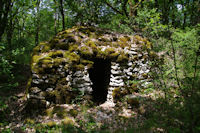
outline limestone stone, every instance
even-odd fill
[[[118,83],[114,82],[110,82],[110,86],[119,87],[124,86],[124,82]]]
[[[44,82],[44,80],[42,79],[34,79],[31,81],[35,84],[40,84]]]
[[[42,91],[37,87],[33,87],[32,86],[31,91],[33,94],[36,94]]]
[[[122,73],[122,71],[120,70],[117,71],[113,69],[112,68],[111,72],[113,75],[117,75]]]
[[[47,88],[46,91],[48,92],[49,91],[53,91],[53,88]]]

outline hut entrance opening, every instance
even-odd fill
[[[93,84],[92,86],[93,92],[92,90],[93,101],[98,104],[104,103],[107,99],[108,89],[110,81],[111,69],[111,62],[110,60],[102,59],[95,59],[94,62],[93,66],[90,70],[89,68],[89,74],[90,80],[91,80]]]

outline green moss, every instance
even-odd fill
[[[41,50],[42,54],[44,52],[47,52],[51,49],[50,46],[44,45],[44,46]]]
[[[68,44],[64,42],[61,42],[55,45],[56,50],[57,49],[68,50],[69,46]]]
[[[125,48],[127,46],[129,45],[127,44],[129,43],[120,41],[119,43],[118,41],[118,47]]]
[[[127,57],[129,56],[123,53],[121,53],[118,57],[116,61],[119,62],[127,62],[129,58]]]
[[[45,56],[38,61],[39,62],[47,62],[45,61],[49,62],[47,61],[52,61],[52,58],[47,56]]]
[[[25,120],[25,123],[30,124],[35,124],[35,120],[28,118]]]
[[[88,30],[91,32],[95,32],[96,30],[96,28],[92,27],[88,27]]]
[[[84,70],[85,66],[81,64],[77,64],[79,65],[73,65],[73,69],[78,70]]]
[[[99,37],[101,37],[105,32],[106,31],[99,29],[101,30],[98,30],[95,34]]]
[[[64,78],[59,79],[59,82],[58,80],[57,84],[66,85],[67,84],[66,77]]]
[[[128,40],[126,41],[131,41],[131,38],[128,36],[123,36]]]
[[[82,27],[77,30],[79,31],[89,36],[90,36],[91,32],[88,28],[84,27]]]
[[[98,38],[98,36],[94,33],[91,32],[89,38]]]
[[[110,46],[114,48],[118,48],[119,47],[119,43],[117,42],[112,42],[111,41]]]
[[[72,45],[71,44],[68,51],[70,52],[73,52],[78,50],[78,45],[76,44]]]
[[[137,76],[136,74],[132,74],[131,76],[134,80],[135,78],[136,80]]]
[[[62,111],[58,111],[56,114],[59,118],[63,118],[67,116],[67,114],[66,110],[60,110]]]
[[[68,58],[69,57],[71,52],[67,51],[65,51],[64,54],[64,58]]]
[[[96,42],[94,42],[90,40],[88,41],[84,44],[92,48],[93,49],[97,49],[97,47],[95,43]]]
[[[92,64],[93,66],[94,62],[93,61],[81,59],[80,63],[81,61],[81,64],[85,65],[90,64]]]
[[[150,51],[149,53],[149,57],[152,59],[158,59],[158,56],[154,51]]]
[[[135,83],[133,83],[130,88],[129,90],[132,94],[133,93],[139,90],[138,85]]]
[[[126,43],[131,40],[130,37],[126,36],[122,37],[120,37],[119,40],[120,41],[124,43]]]
[[[48,56],[54,58],[59,57],[63,57],[63,51],[59,50],[55,51],[52,51],[48,53]]]
[[[143,73],[142,75],[144,79],[147,79],[148,78],[148,74],[147,73]]]
[[[48,77],[49,83],[54,84],[56,83],[58,78],[56,77],[50,77],[49,79]]]
[[[39,60],[37,65],[39,65],[39,67],[42,66],[42,68],[52,68],[53,64],[52,58],[48,57],[45,57]]]
[[[43,74],[44,73],[44,69],[42,67],[38,68],[39,67],[34,67],[33,71],[38,74]]]
[[[116,52],[109,55],[109,57],[113,59],[118,59],[116,58],[120,55],[119,54],[116,50]]]
[[[56,44],[60,41],[59,40],[57,37],[54,37],[51,41],[50,39],[50,43],[55,45]]]
[[[75,117],[78,115],[78,111],[74,109],[70,109],[68,113],[72,116]]]
[[[113,59],[117,59],[118,55],[119,55],[118,51],[115,51],[117,50],[111,47],[110,47],[105,50],[105,54],[107,57],[108,58]]]
[[[68,117],[65,117],[63,121],[62,122],[63,125],[68,126],[73,126],[74,125],[74,121]]]
[[[106,52],[102,51],[99,47],[98,50],[96,57],[99,58],[101,58],[106,59],[107,57],[107,56]]]
[[[72,52],[66,51],[64,55],[64,56],[67,60],[67,62],[71,64],[72,63],[78,63],[80,60],[80,56],[78,55],[74,52]]]
[[[50,109],[46,109],[46,111],[45,111],[47,116],[51,118],[53,117],[54,111],[53,113],[53,108],[48,108]]]
[[[36,55],[40,53],[48,52],[51,48],[49,43],[45,42],[41,42],[40,44],[33,49],[33,55]]]
[[[69,70],[70,68],[69,64],[65,64],[64,68],[65,70]]]
[[[126,96],[124,95],[130,94],[129,88],[125,88],[125,89],[121,91],[121,96]]]
[[[137,44],[139,44],[141,40],[141,42],[143,42],[143,38],[138,35],[134,36],[134,39]]]
[[[147,41],[146,43],[146,47],[147,49],[151,49],[153,46],[151,42]]]
[[[34,48],[33,49],[33,55],[35,55],[39,53],[40,51],[40,46],[39,45]]]
[[[56,103],[60,103],[58,104],[63,103],[70,104],[72,100],[73,99],[76,92],[72,92],[71,86],[70,88],[68,85],[57,84],[56,91],[54,93],[56,99]]]
[[[53,60],[53,64],[55,67],[59,67],[58,66],[63,64],[64,62],[65,64],[65,59],[63,58],[56,58]]]
[[[87,57],[92,57],[93,53],[93,52],[90,48],[86,46],[83,46],[79,48],[79,52],[80,52],[82,56]]]
[[[56,122],[52,121],[50,121],[45,124],[45,125],[51,128],[56,126],[57,125]]]
[[[127,103],[133,107],[139,107],[140,101],[139,103],[139,98],[135,97],[127,97]]]
[[[73,31],[78,29],[80,27],[77,26],[75,26],[62,32],[61,33],[61,34],[65,34],[73,32]]]
[[[113,48],[109,47],[108,49],[107,47],[105,51],[108,56],[111,54],[115,53],[116,50]]]
[[[85,66],[87,66],[87,68],[91,68],[93,66],[94,62],[93,61],[81,59],[80,62],[82,64]]]
[[[32,72],[39,74],[39,73],[43,73],[44,71],[45,70],[41,67],[42,65],[41,61],[40,63],[39,61],[46,56],[42,55],[34,55],[32,58],[31,68]]]
[[[59,95],[60,97],[59,91],[58,90],[54,90],[52,91],[48,91],[46,95],[47,100],[48,99],[52,99],[51,100],[56,102],[57,103],[59,101],[56,101],[60,99]]]
[[[112,95],[115,102],[120,100],[122,97],[121,93],[121,89],[119,88],[115,88],[113,91]]]
[[[35,55],[33,56],[32,57],[32,64],[35,63],[37,63],[39,60],[40,59],[43,57],[40,55]]]
[[[139,60],[138,56],[136,55],[135,54],[132,58],[133,61],[135,61]]]

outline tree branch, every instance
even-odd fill
[[[111,8],[111,9],[119,14],[124,15],[123,12],[122,12],[115,8],[109,3],[105,0],[106,5]]]
[[[122,6],[122,9],[124,13],[126,16],[126,17],[130,17],[129,16],[127,12],[126,4],[128,3],[128,0],[125,0]]]

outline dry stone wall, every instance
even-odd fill
[[[148,40],[137,35],[135,36],[116,33],[102,29],[91,27],[86,27],[78,26],[59,33],[51,40],[40,44],[34,48],[33,53],[31,66],[32,76],[28,83],[27,89],[29,101],[35,104],[43,103],[42,106],[46,106],[52,103],[72,103],[81,93],[83,98],[87,95],[91,96],[89,100],[94,100],[94,96],[102,100],[97,102],[113,101],[113,98],[117,99],[120,96],[115,94],[116,92],[125,95],[133,94],[133,91],[137,90],[138,86],[132,83],[133,80],[142,81],[146,82],[150,80],[148,74],[150,70],[150,66],[148,65],[150,57],[156,56],[156,54],[151,51],[151,44]],[[102,60],[102,68],[100,64],[94,65],[98,60]],[[95,85],[99,89],[95,91]],[[101,99],[101,95],[106,98]],[[93,74],[89,71],[93,70]],[[99,94],[93,94],[94,92]]]

